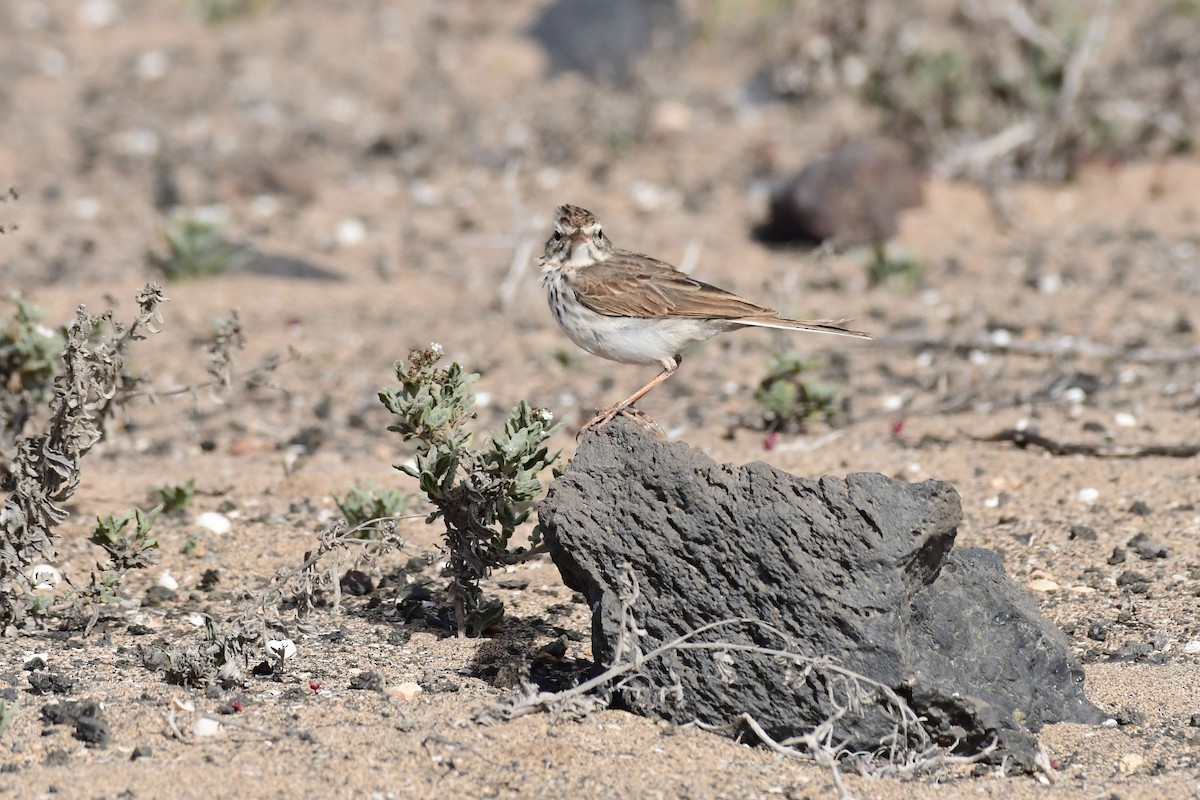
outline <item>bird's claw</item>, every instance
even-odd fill
[[[618,415],[627,417],[643,428],[651,432],[660,438],[666,439],[665,432],[658,423],[641,410],[633,406],[623,406],[619,405],[602,410],[582,427],[576,436],[577,440],[581,440],[587,432],[600,428],[607,424]]]

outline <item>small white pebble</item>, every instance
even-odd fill
[[[1119,761],[1119,770],[1123,773],[1129,774],[1137,771],[1146,765],[1146,760],[1144,756],[1134,753],[1130,753],[1121,757]]]
[[[254,197],[250,204],[250,210],[252,214],[261,218],[269,218],[274,216],[280,211],[280,201],[273,195],[264,194]]]
[[[176,711],[186,713],[194,713],[195,707],[192,701],[186,699],[174,698],[172,700],[172,708]]]
[[[558,188],[562,184],[563,174],[561,170],[551,167],[542,167],[535,172],[534,177],[536,183],[539,188],[545,190],[553,190]]]
[[[1126,412],[1120,412],[1115,415],[1114,420],[1115,424],[1119,427],[1130,428],[1137,426],[1137,420],[1134,415]]]
[[[1104,720],[1101,724],[1103,727],[1114,728],[1118,727],[1118,721],[1114,718],[1109,718]]]
[[[915,357],[915,362],[918,367],[925,368],[932,366],[935,362],[935,355],[930,351],[923,351]]]
[[[229,519],[223,514],[216,512],[204,512],[197,517],[195,521],[195,525],[219,535],[227,534],[231,531],[232,525]]]
[[[179,586],[177,579],[172,576],[170,570],[164,569],[157,580],[157,585],[163,588],[173,591],[177,590]]]
[[[85,196],[77,199],[74,204],[74,213],[76,217],[82,220],[91,220],[96,218],[100,212],[101,204],[95,197]]]
[[[209,737],[216,735],[220,730],[221,726],[220,722],[210,717],[203,716],[196,719],[193,725],[193,735],[198,738]]]
[[[475,394],[477,407],[485,407],[491,405],[494,396],[489,392],[483,391]]]
[[[144,156],[152,156],[158,154],[160,147],[160,136],[150,128],[132,128],[121,134],[119,144],[121,150],[125,155]]]
[[[1039,578],[1029,582],[1027,586],[1031,591],[1038,592],[1051,592],[1059,590],[1062,587],[1055,581],[1044,578]]]
[[[1049,273],[1038,278],[1038,289],[1040,293],[1049,295],[1057,292],[1062,287],[1062,279],[1060,275],[1056,273]]]
[[[96,28],[107,27],[117,20],[119,10],[117,4],[112,0],[85,0],[78,6],[77,17],[80,22],[87,26]]]
[[[38,67],[45,76],[55,78],[60,77],[66,73],[68,66],[68,61],[65,55],[60,51],[56,49],[47,49],[42,51],[38,54],[37,61]]]
[[[136,77],[146,81],[155,81],[164,77],[169,66],[169,58],[162,50],[148,50],[139,55],[135,67]]]
[[[361,243],[366,238],[366,226],[364,222],[357,218],[350,217],[342,220],[337,224],[335,232],[335,238],[339,245],[344,246],[353,246]]]
[[[980,350],[972,350],[969,355],[969,362],[975,365],[982,365],[986,364],[991,360],[988,354]]]
[[[886,412],[893,412],[898,411],[904,407],[907,397],[903,394],[893,394],[885,398],[883,402],[883,410]]]
[[[388,693],[397,699],[408,702],[413,700],[423,692],[422,686],[414,682],[404,682],[391,689]]]
[[[999,496],[993,496],[986,498],[983,502],[984,507],[989,508],[997,508],[1000,504],[1000,500]]]
[[[1099,499],[1099,492],[1096,488],[1087,487],[1079,491],[1077,496],[1079,501],[1087,505],[1092,505]]]
[[[1191,640],[1186,643],[1182,649],[1184,654],[1191,655],[1200,653],[1200,640]]]
[[[427,207],[439,205],[443,200],[444,194],[441,188],[427,181],[422,180],[418,180],[410,183],[410,193],[414,202],[419,206]]]
[[[1086,393],[1081,387],[1075,386],[1066,390],[1063,395],[1064,399],[1071,403],[1076,404],[1083,403],[1086,399]]]
[[[1012,341],[1012,333],[1006,329],[998,328],[990,332],[989,339],[993,346],[1004,348],[1008,347]]]
[[[196,612],[186,615],[186,621],[193,626],[198,628],[203,627],[207,624],[204,615]]]

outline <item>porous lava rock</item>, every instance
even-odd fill
[[[768,220],[755,231],[760,239],[771,242],[805,242],[814,244],[830,241],[837,245],[868,244],[881,247],[897,233],[900,211],[923,203],[923,175],[905,144],[885,137],[873,136],[849,140],[809,163],[796,174],[780,183],[772,193]]]
[[[996,757],[1032,769],[1039,749],[1033,733],[1049,721],[1100,722],[1106,717],[1083,693],[1083,672],[1060,633],[1041,616],[1033,596],[1005,576],[999,557],[984,549],[952,549],[962,513],[957,491],[942,480],[911,484],[868,473],[813,479],[794,476],[760,462],[739,466],[718,463],[683,443],[662,443],[626,419],[620,418],[584,438],[569,469],[552,485],[539,515],[552,557],[568,586],[584,594],[593,610],[592,645],[598,669],[611,665],[619,647],[630,643],[621,608],[626,607],[643,631],[636,644],[643,654],[711,623],[744,617],[771,625],[726,624],[689,641],[771,647],[831,661],[888,687],[912,707],[935,739],[972,753],[997,740]],[[683,723],[695,720],[722,726],[748,712],[777,741],[808,732],[845,704],[849,684],[819,669],[808,672],[776,658],[732,649],[675,649],[644,663],[640,677],[617,690],[614,703],[636,713]],[[895,716],[881,692],[867,692],[837,721],[835,738],[853,751],[875,751],[895,730]],[[626,602],[635,583],[637,600]]]

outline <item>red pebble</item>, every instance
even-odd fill
[[[308,685],[310,689],[313,693],[319,692],[322,687],[321,681],[315,680],[309,680]]]
[[[763,442],[763,448],[767,451],[772,451],[776,446],[778,442],[778,435],[776,431],[770,431],[765,436]]]
[[[903,418],[893,421],[891,432],[893,437],[899,437],[903,432],[905,425],[905,420]]]

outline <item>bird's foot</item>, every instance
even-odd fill
[[[665,439],[666,435],[661,426],[644,412],[632,406],[618,405],[602,410],[582,427],[577,435],[577,440],[581,440],[588,431],[601,428],[608,423],[618,415],[627,417],[641,427],[649,431],[659,438]]]

